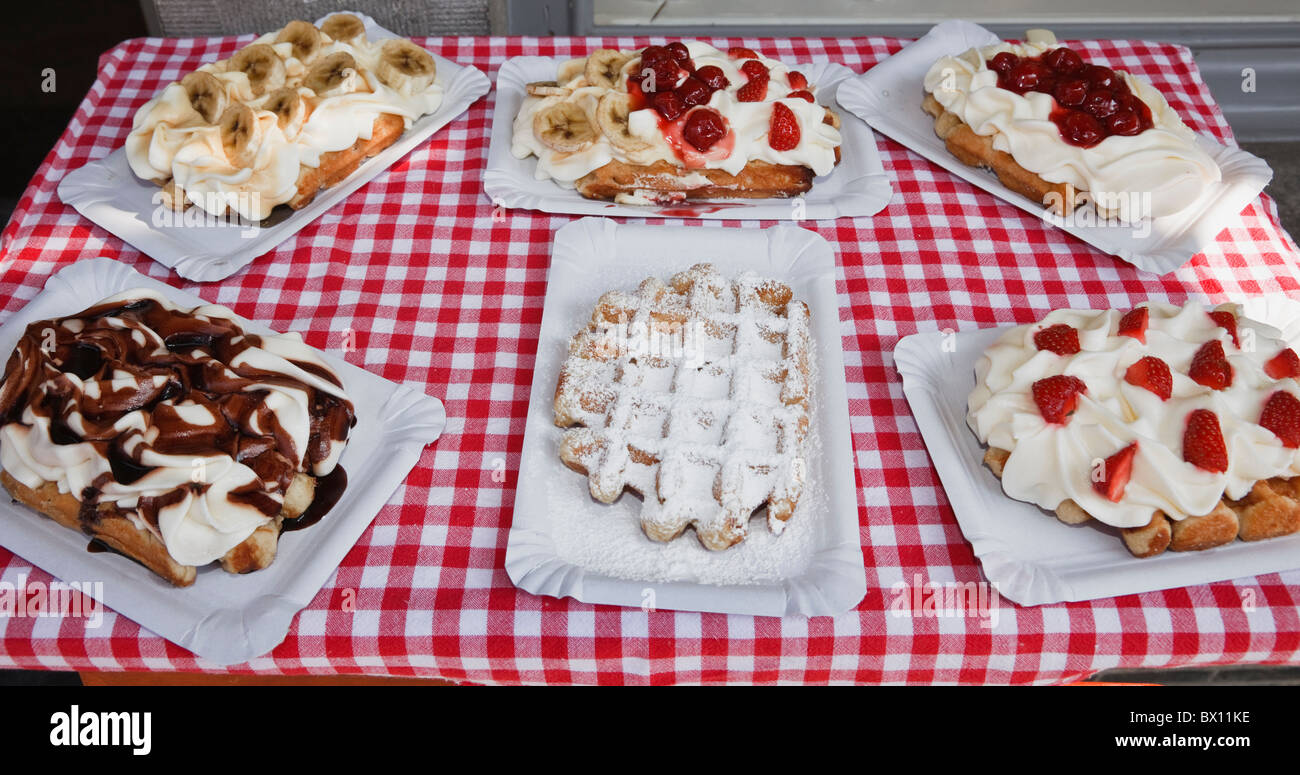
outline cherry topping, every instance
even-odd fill
[[[689,107],[704,104],[709,101],[712,91],[704,82],[690,75],[676,90],[685,105]]]
[[[1019,57],[1010,52],[1001,52],[993,57],[988,66],[997,73],[1007,73],[1019,63]]]
[[[1114,89],[1121,81],[1117,74],[1112,70],[1103,66],[1093,65],[1088,65],[1084,70],[1085,77],[1087,78],[1091,86],[1096,89]]]
[[[700,80],[712,89],[716,90],[723,89],[729,86],[729,81],[721,68],[713,65],[708,65],[698,69],[695,73],[695,77]]]
[[[1060,47],[1047,52],[1044,56],[1045,63],[1056,72],[1064,74],[1071,74],[1083,69],[1084,63],[1079,54],[1066,47]]]
[[[1024,60],[1018,64],[1003,77],[1005,84],[999,84],[1003,87],[1021,94],[1031,91],[1038,91],[1050,77],[1046,68],[1039,62],[1032,60]]]
[[[687,106],[679,95],[671,90],[654,94],[651,100],[653,107],[665,120],[674,121],[686,110]]]
[[[1053,96],[1059,104],[1065,107],[1077,107],[1083,104],[1088,94],[1088,83],[1081,79],[1076,78],[1058,82],[1053,91]]]
[[[691,60],[689,51],[685,44],[680,42],[673,42],[666,45],[665,47],[671,54],[675,60],[684,66],[688,66],[688,64]]]
[[[1099,119],[1103,119],[1113,114],[1118,110],[1119,106],[1114,94],[1108,90],[1098,89],[1090,92],[1084,102],[1084,109],[1091,115]]]
[[[709,108],[698,108],[687,116],[683,130],[683,138],[701,153],[706,152],[726,135],[728,130],[725,119],[716,111]]]
[[[1071,112],[1065,118],[1061,128],[1064,138],[1073,144],[1083,147],[1090,147],[1100,142],[1104,136],[1104,131],[1102,125],[1090,115],[1080,112]]]
[[[1142,129],[1141,123],[1136,113],[1129,111],[1121,111],[1109,117],[1106,122],[1106,128],[1112,134],[1128,136],[1139,134]]]

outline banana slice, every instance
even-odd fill
[[[587,113],[579,106],[573,103],[556,101],[552,104],[540,107],[534,115],[533,130],[536,137],[545,145],[553,150],[563,153],[569,153],[581,151],[592,145],[597,139],[596,129],[592,125]]]
[[[357,70],[357,63],[348,52],[339,51],[321,58],[309,68],[304,76],[302,85],[310,89],[319,97],[329,96],[333,92],[341,92]]]
[[[423,92],[433,84],[436,76],[436,62],[432,54],[407,39],[390,39],[382,45],[375,71],[380,81],[397,91],[407,95]]]
[[[216,76],[204,71],[194,71],[185,76],[181,82],[189,98],[191,105],[207,124],[214,124],[227,107],[228,99],[223,83]]]
[[[567,84],[584,75],[587,62],[587,58],[582,57],[569,60],[560,65],[557,71],[557,82],[560,84]]]
[[[283,86],[287,77],[284,63],[269,44],[252,44],[237,52],[229,61],[229,71],[242,72],[247,76],[254,95],[258,96]]]
[[[527,93],[533,96],[547,96],[566,97],[572,93],[572,89],[560,85],[553,81],[549,82],[537,82],[526,84]]]
[[[352,14],[344,13],[337,13],[332,15],[324,21],[320,28],[323,33],[333,40],[351,44],[358,42],[364,42],[366,38],[364,23],[360,18]]]
[[[282,131],[291,136],[296,134],[306,116],[306,101],[296,88],[290,87],[283,87],[271,93],[261,108],[276,115],[278,125]]]
[[[623,67],[630,57],[619,50],[611,49],[599,49],[588,56],[584,71],[585,77],[590,85],[606,88],[618,88],[618,80]]]
[[[252,160],[255,154],[252,141],[256,126],[256,116],[250,107],[241,103],[234,103],[222,113],[218,124],[223,148],[229,162],[236,167],[246,167]]]
[[[642,152],[650,148],[649,144],[631,133],[628,122],[631,96],[623,92],[608,92],[600,98],[596,111],[596,120],[601,131],[615,148],[628,153]]]
[[[290,22],[280,31],[275,40],[276,44],[287,42],[292,45],[293,56],[305,64],[309,64],[317,52],[325,45],[320,30],[310,23],[302,20],[295,20]]]

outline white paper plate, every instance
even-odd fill
[[[535,594],[573,598],[590,603],[759,615],[833,615],[853,609],[865,595],[865,578],[845,390],[834,255],[828,242],[811,232],[786,224],[762,231],[621,225],[605,219],[586,218],[561,228],[555,238],[506,562],[507,573],[517,586]],[[613,504],[601,504],[590,497],[587,478],[566,468],[557,455],[563,430],[553,424],[553,395],[570,337],[586,323],[599,296],[610,288],[633,289],[649,275],[663,279],[705,260],[731,276],[747,269],[788,283],[809,306],[818,364],[814,384],[814,411],[809,443],[809,484],[783,534],[773,537],[760,515],[745,541],[719,554],[702,548],[691,529],[669,544],[654,543],[642,534],[638,517],[641,501],[628,493]]]
[[[154,201],[160,189],[153,183],[139,179],[131,170],[123,146],[102,159],[91,162],[66,175],[57,188],[60,199],[89,219],[186,279],[198,282],[217,281],[234,274],[290,237],[402,158],[463,112],[490,89],[490,80],[477,68],[459,65],[436,55],[438,83],[444,87],[444,99],[437,111],[418,119],[398,141],[362,164],[340,184],[322,190],[310,204],[298,211],[277,210],[258,228],[243,227],[234,222],[217,223],[215,218],[203,225],[193,218],[176,224],[168,218],[182,219],[166,212]],[[360,13],[369,38],[376,40],[398,37]]]
[[[312,600],[418,460],[424,447],[438,438],[447,419],[441,402],[414,388],[393,383],[323,352],[353,400],[358,419],[340,461],[350,481],[341,498],[319,524],[282,535],[276,561],[265,570],[243,575],[228,574],[215,564],[201,569],[193,586],[177,589],[139,564],[117,554],[87,552],[88,538],[5,498],[0,498],[0,544],[61,580],[102,582],[102,603],[153,632],[219,665],[240,663],[268,652],[283,640],[294,616]],[[138,286],[157,290],[182,307],[208,303],[143,275],[108,257],[75,262],[52,277],[44,290],[0,328],[0,352],[10,353],[29,322],[75,313],[107,296]],[[249,332],[270,333],[268,327],[237,319]]]
[[[1128,553],[1118,531],[1095,521],[1070,527],[1035,505],[1011,499],[1003,493],[999,480],[982,464],[984,448],[966,423],[967,399],[975,384],[974,369],[981,355],[1007,328],[959,332],[919,333],[901,339],[894,350],[894,361],[903,381],[903,389],[961,530],[1001,595],[1023,605],[1094,599],[1259,575],[1300,567],[1300,534],[1251,543],[1239,541],[1202,552],[1169,552],[1141,560]],[[1245,316],[1272,325],[1290,337],[1300,332],[1300,303],[1278,296],[1243,302]],[[1287,340],[1300,346],[1299,337]]]
[[[558,65],[566,58],[512,57],[499,70],[488,163],[483,177],[486,194],[499,206],[537,210],[544,212],[627,217],[686,217],[706,219],[768,219],[791,220],[795,199],[720,200],[718,204],[695,202],[669,206],[639,206],[585,199],[573,189],[562,187],[552,180],[535,178],[537,158],[516,159],[511,152],[514,119],[527,95],[526,83],[554,79]],[[883,169],[870,128],[849,116],[841,115],[842,160],[829,175],[815,179],[811,190],[803,196],[803,212],[799,220],[818,220],[873,215],[887,205],[892,195],[892,186]],[[827,62],[816,62],[797,65],[814,86],[823,105],[842,83],[852,80],[853,72],[843,65]]]
[[[998,42],[999,37],[981,26],[965,21],[946,21],[934,27],[927,34],[858,77],[842,83],[837,97],[841,105],[867,122],[873,128],[965,180],[1107,252],[1157,275],[1171,273],[1214,241],[1220,230],[1236,222],[1242,209],[1258,196],[1272,178],[1272,170],[1264,161],[1238,148],[1229,148],[1204,135],[1198,135],[1198,144],[1220,165],[1223,181],[1209,188],[1193,206],[1178,214],[1159,218],[1134,226],[1076,223],[1045,214],[1043,206],[1004,187],[991,172],[967,166],[951,155],[934,131],[933,119],[921,109],[924,75],[939,57]]]

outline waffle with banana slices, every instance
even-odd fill
[[[806,485],[806,440],[810,422],[812,350],[808,308],[787,285],[747,272],[729,280],[710,265],[701,263],[665,282],[651,276],[633,292],[611,291],[599,298],[588,324],[572,338],[554,396],[554,422],[565,429],[558,453],[567,467],[588,476],[590,493],[598,502],[611,503],[630,490],[641,497],[640,524],[651,540],[670,542],[692,525],[700,542],[710,550],[723,550],[747,538],[750,517],[765,507],[769,529],[779,533],[793,514]]]
[[[344,181],[363,161],[395,143],[418,118],[438,109],[443,96],[434,56],[408,39],[368,40],[363,20],[353,14],[333,14],[318,27],[301,19],[258,38],[227,59],[208,63],[171,84],[137,111],[126,145],[127,160],[136,176],[160,185],[159,202],[178,211],[195,206],[216,217],[234,213],[249,221],[262,221],[279,205],[298,210],[310,203],[319,191]]]
[[[816,85],[798,71],[743,47],[722,51],[702,42],[676,43],[630,51],[602,49],[558,65],[555,80],[530,83],[513,127],[512,153],[518,158],[537,158],[536,176],[576,189],[583,197],[646,205],[705,199],[793,197],[809,191],[818,176],[829,174],[840,159],[839,117],[817,101]]]

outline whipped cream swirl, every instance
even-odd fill
[[[177,563],[200,566],[220,558],[280,513],[287,489],[298,471],[321,477],[335,469],[356,416],[335,372],[295,334],[262,336],[244,333],[230,310],[213,305],[183,311],[152,290],[136,289],[106,299],[77,315],[31,323],[8,361],[0,391],[0,465],[19,482],[34,489],[49,481],[81,501],[81,520],[91,524],[105,503],[160,539]]]
[[[1069,498],[1099,521],[1121,528],[1146,526],[1156,509],[1177,520],[1209,513],[1223,497],[1244,498],[1257,480],[1300,475],[1300,451],[1286,448],[1273,432],[1259,425],[1262,408],[1271,394],[1281,389],[1300,397],[1300,386],[1294,378],[1277,380],[1267,375],[1263,365],[1288,346],[1273,328],[1237,315],[1238,347],[1229,332],[1211,319],[1206,308],[1194,302],[1179,306],[1150,302],[1145,344],[1130,336],[1116,334],[1121,311],[1056,310],[1037,323],[1008,329],[985,353],[976,366],[976,387],[969,397],[967,422],[983,444],[1011,452],[1002,472],[1002,487],[1008,496],[1052,510]],[[1214,474],[1183,460],[1182,440],[1189,412],[1206,408],[1216,414],[1227,448],[1228,470]],[[1067,424],[1046,422],[1032,397],[1033,382],[1059,373],[1081,378],[1087,387]],[[1136,440],[1138,444],[1130,478],[1119,503],[1112,502],[1092,488],[1093,467]],[[1186,374],[1197,350],[1211,339],[1220,341],[1234,373],[1230,386],[1218,391],[1197,383]],[[1161,358],[1172,372],[1172,396],[1166,400],[1125,380],[1127,368],[1148,354]],[[1033,334],[1049,326],[1064,323],[1078,330],[1081,351],[1068,357],[1037,348]],[[1234,304],[1217,308],[1239,312]]]

